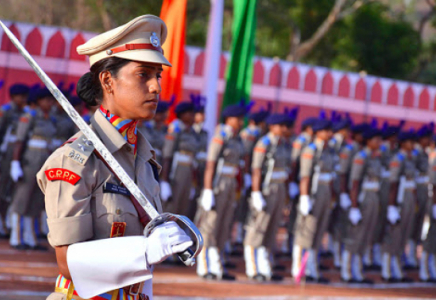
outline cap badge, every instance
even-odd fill
[[[150,39],[151,44],[155,47],[159,47],[160,45],[160,41],[158,37],[155,32],[152,32]]]

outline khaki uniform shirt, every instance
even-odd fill
[[[436,149],[433,149],[429,154],[429,161],[428,174],[430,182],[430,184],[435,185],[436,185]]]
[[[315,167],[318,167],[320,173],[332,173],[334,168],[334,156],[332,148],[328,147],[328,146],[324,148],[324,142],[320,140],[315,140],[314,142],[305,147],[301,155],[300,162],[300,178],[307,177],[312,177]]]
[[[20,116],[23,114],[23,110],[19,109],[19,107],[13,102],[1,106],[0,111],[0,146],[2,151],[6,151],[9,143],[14,137],[16,133],[16,130]],[[7,137],[8,141],[3,140]]]
[[[163,159],[172,158],[176,152],[180,151],[187,152],[192,155],[196,153],[199,147],[199,142],[196,137],[196,133],[194,131],[192,127],[188,128],[180,120],[176,119],[169,125],[167,135],[166,133],[163,149]]]
[[[399,150],[396,155],[394,155],[389,164],[390,168],[390,182],[399,182],[401,176],[405,176],[407,180],[415,180],[416,170],[414,158],[412,154],[407,154],[404,150]]]
[[[357,181],[362,182],[364,179],[372,181],[379,181],[381,173],[381,159],[379,151],[373,152],[369,149],[365,147],[364,149],[356,153],[352,161],[351,171],[350,176],[350,181]]]
[[[312,139],[307,133],[303,132],[295,139],[292,145],[291,160],[292,164],[294,162],[299,162],[301,153],[305,147],[311,143]]]
[[[223,124],[217,126],[214,135],[209,146],[208,152],[207,161],[211,161],[216,162],[221,158],[223,158],[224,162],[230,165],[238,167],[245,153],[244,146],[240,137],[234,134],[232,128]]]
[[[80,131],[76,136],[77,140],[58,149],[51,155],[37,175],[37,181],[45,196],[45,202],[49,228],[48,241],[53,246],[67,245],[83,241],[110,238],[113,222],[126,222],[124,236],[143,235],[143,227],[139,220],[137,212],[128,195],[120,190],[120,184],[113,174],[106,166],[93,152],[94,148],[87,144],[83,135]],[[98,110],[91,120],[91,126],[103,143],[158,211],[162,213],[159,184],[155,177],[152,163],[159,172],[160,168],[155,159],[155,154],[151,146],[139,131],[138,138],[136,161],[133,153],[133,149],[115,128]]]
[[[425,150],[419,145],[415,145],[414,153],[418,175],[423,176],[424,176],[428,173],[429,163],[429,157]]]

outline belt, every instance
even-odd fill
[[[48,144],[46,140],[34,139],[30,139],[28,142],[28,147],[33,148],[42,149],[46,149],[48,145]]]
[[[388,170],[382,170],[381,173],[381,178],[389,178],[390,176],[390,171]]]
[[[332,181],[333,177],[332,173],[320,173],[318,177],[318,181],[324,183],[330,183]]]
[[[287,172],[284,170],[279,170],[277,171],[273,171],[271,175],[271,180],[274,181],[285,181],[289,177]]]
[[[61,293],[67,296],[65,300],[121,300],[149,300],[148,296],[138,292],[142,289],[144,283],[140,283],[119,289],[107,292],[91,298],[85,299],[79,296],[76,291],[73,283],[65,278],[61,275],[59,275],[56,282],[55,293]]]
[[[428,184],[429,182],[429,176],[417,176],[415,180],[417,184]]]
[[[199,161],[206,161],[207,157],[207,153],[203,151],[199,152],[198,152],[196,156],[196,159]]]
[[[223,165],[221,170],[221,174],[224,175],[228,176],[233,177],[237,175],[239,170],[237,167],[230,165]]]
[[[193,157],[191,155],[180,152],[178,152],[176,157],[177,163],[188,164],[190,165],[192,163],[193,159]]]
[[[362,190],[367,191],[379,191],[380,187],[380,183],[377,181],[364,181],[362,185]]]
[[[7,143],[14,143],[18,140],[17,139],[16,135],[11,135],[13,134],[9,135],[7,139]]]

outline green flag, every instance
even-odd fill
[[[250,97],[253,73],[253,64],[252,62],[255,50],[256,11],[257,0],[233,0],[234,7],[233,36],[230,63],[227,72],[227,80],[223,103],[223,108],[229,105],[239,103],[243,99],[248,102]]]

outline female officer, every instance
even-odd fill
[[[193,243],[190,239],[173,221],[158,226],[147,238],[142,234],[146,220],[138,218],[144,213],[127,191],[104,161],[94,151],[93,144],[80,131],[69,143],[58,149],[51,155],[37,176],[38,183],[45,195],[49,231],[48,238],[51,245],[55,248],[60,274],[56,283],[55,293],[50,295],[49,299],[70,299],[100,297],[106,299],[147,299],[152,296],[151,281],[153,265],[161,262],[171,255],[183,251]],[[77,48],[79,54],[89,56],[91,70],[80,78],[77,88],[78,94],[88,105],[101,104],[91,120],[92,128],[120,164],[154,206],[161,212],[157,174],[161,167],[156,163],[154,150],[141,133],[136,131],[137,121],[153,119],[161,90],[159,80],[163,65],[171,66],[162,53],[160,41],[164,42],[167,34],[166,24],[159,18],[151,15],[143,15],[124,25],[95,37]]]

